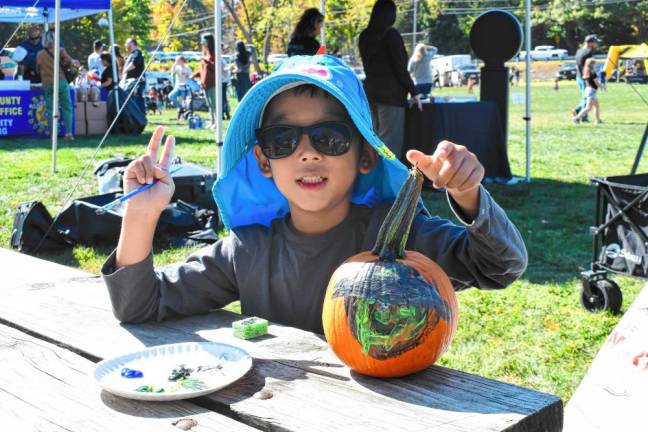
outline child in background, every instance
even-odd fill
[[[151,87],[148,93],[148,98],[147,109],[153,113],[153,114],[157,113],[162,114],[161,109],[161,104],[159,91],[155,87]]]
[[[145,154],[131,163],[124,173],[124,192],[158,179],[155,186],[127,201],[118,247],[101,268],[117,319],[129,323],[202,313],[240,299],[242,313],[322,334],[321,314],[326,287],[334,270],[351,255],[373,248],[378,230],[409,171],[371,129],[371,111],[359,79],[341,60],[329,55],[291,57],[267,78],[256,84],[238,107],[225,136],[222,169],[213,191],[228,235],[212,245],[192,254],[187,261],[154,270],[151,248],[157,220],[173,194],[175,185],[168,173],[176,139],[169,135],[157,161],[164,130],[156,128]],[[439,188],[444,188],[458,224],[430,215],[422,205],[418,209],[406,247],[425,254],[442,266],[457,290],[475,286],[485,289],[504,288],[522,274],[527,264],[526,248],[518,231],[480,183],[485,171],[475,156],[464,147],[443,140],[431,156],[411,149],[406,156]]]

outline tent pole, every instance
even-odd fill
[[[109,35],[111,47],[111,52],[112,64],[111,64],[113,75],[113,87],[119,82],[119,78],[117,66],[117,61],[115,51],[114,25],[112,9],[112,3],[111,7],[108,12],[109,20]],[[114,95],[115,93],[116,111],[118,112],[120,107],[119,102],[119,98],[118,91],[115,90]]]
[[[222,91],[222,38],[221,30],[222,20],[222,6],[220,0],[215,0],[214,28],[215,70],[215,81],[216,107],[214,107],[216,115],[216,131],[217,153],[217,174],[221,174],[223,165],[222,158],[223,134],[223,99],[225,96]]]
[[[416,45],[417,39],[417,30],[418,8],[418,2],[417,0],[413,0],[413,20],[412,41],[412,54],[414,53]]]
[[[59,81],[60,75],[59,71],[60,67],[60,18],[61,0],[55,0],[55,26],[54,57],[53,80],[53,96],[52,111],[51,115],[52,119],[51,131],[52,135],[52,173],[56,173],[56,157],[58,133],[59,109]],[[66,131],[64,132],[68,133],[71,131]]]
[[[639,149],[638,149],[631,171],[631,175],[635,175],[644,152],[645,147],[648,143],[648,124],[647,122],[646,126],[640,145]]]
[[[530,136],[531,128],[531,58],[530,54],[531,50],[531,0],[526,0],[525,29],[525,36],[526,56],[525,60],[526,64],[525,77],[525,84],[526,92],[525,103],[526,107],[525,112],[526,151],[526,181],[528,184],[531,180],[531,164],[530,166],[531,148]]]

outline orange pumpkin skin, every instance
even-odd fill
[[[375,377],[399,377],[418,372],[432,365],[448,348],[456,330],[458,309],[455,292],[449,279],[443,270],[434,262],[425,256],[415,251],[405,251],[405,258],[395,260],[413,269],[430,285],[438,290],[438,295],[444,303],[443,313],[445,319],[440,316],[438,308],[428,308],[425,327],[415,345],[394,354],[389,353],[386,358],[377,358],[362,351],[363,347],[352,330],[345,302],[345,296],[334,296],[336,285],[345,272],[345,265],[349,263],[372,263],[380,265],[379,257],[368,251],[349,258],[333,275],[328,285],[323,307],[323,327],[327,341],[340,360],[356,372]]]

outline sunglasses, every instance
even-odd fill
[[[270,159],[279,159],[284,158],[294,153],[299,143],[300,137],[305,133],[309,136],[311,145],[319,152],[328,156],[339,156],[349,152],[353,135],[353,129],[349,124],[342,122],[325,122],[305,127],[286,125],[272,125],[254,130],[263,155]]]

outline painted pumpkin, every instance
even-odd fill
[[[414,167],[380,228],[374,249],[351,257],[335,271],[328,285],[323,308],[323,326],[327,341],[339,359],[356,372],[375,377],[399,377],[420,371],[432,365],[448,348],[456,330],[457,318],[457,301],[451,282],[443,270],[434,262],[418,252],[404,250],[415,214],[424,176]]]

